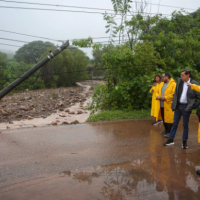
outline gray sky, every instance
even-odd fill
[[[106,23],[103,19],[103,15],[99,14],[78,13],[70,12],[41,11],[31,10],[12,9],[4,8],[0,8],[0,14],[1,22],[0,29],[33,35],[56,39],[57,40],[64,40],[78,38],[87,38],[88,36],[95,37],[108,37],[109,35],[105,33],[105,27]],[[16,0],[14,1],[28,2],[41,3],[72,6],[87,7],[109,9],[113,9],[112,5],[111,0],[103,0],[99,1],[95,0],[76,0],[72,1],[66,0]],[[200,0],[149,0],[149,2],[156,4],[166,5],[197,9],[200,7]],[[83,11],[83,9],[57,7],[45,6],[29,5],[13,3],[3,2],[0,0],[0,6],[42,8],[49,9],[72,10]],[[0,31],[0,37],[31,42],[31,41],[40,40],[40,39],[17,35],[9,33],[5,33]],[[159,6],[159,12],[163,14],[171,14],[175,10],[179,10],[179,9],[167,7]],[[23,43],[18,42],[8,41],[0,39],[0,43],[13,44],[11,45],[23,46]],[[0,45],[0,49],[16,51],[18,48]],[[151,5],[151,13],[158,13],[158,6]],[[89,57],[91,57],[91,49],[87,49],[83,48],[84,52],[86,52]],[[102,39],[97,39],[93,42],[107,41],[109,39],[106,38]],[[84,9],[84,11],[93,12],[102,12],[97,10],[88,10]],[[59,45],[62,43],[57,42],[49,41]],[[135,4],[133,1],[133,12],[135,9]],[[192,13],[192,10],[185,10]],[[150,6],[148,10],[150,11]],[[140,1],[142,0],[135,0]]]

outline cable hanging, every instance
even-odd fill
[[[96,14],[104,14],[106,13],[98,12],[93,12],[83,11],[67,10],[62,10],[52,9],[38,8],[34,8],[18,7],[12,7],[4,6],[0,6],[0,8],[14,9],[18,9],[31,10],[47,11],[53,11],[66,12],[70,12],[81,13]],[[148,13],[144,12],[141,14],[153,14],[158,15],[158,13]],[[114,15],[118,15],[122,16],[119,14],[112,13],[108,13],[106,14]],[[164,16],[173,16],[170,14],[161,14]],[[133,17],[133,15],[126,15],[129,16]],[[138,12],[134,12],[132,13],[136,13]]]
[[[84,7],[76,6],[62,5],[56,4],[48,4],[40,3],[28,2],[14,1],[0,0],[0,1],[8,3],[17,3],[22,4],[37,5],[46,6],[61,7],[75,8],[84,9],[98,10],[109,11],[116,11],[112,9],[100,8]],[[177,8],[181,9],[194,10],[198,10],[193,8],[188,8],[175,6],[169,5],[157,4],[151,3],[147,3],[148,5],[152,5],[166,7]],[[141,2],[137,1],[131,1],[139,4],[141,4]]]

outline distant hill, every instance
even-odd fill
[[[0,49],[0,52],[2,52],[8,55],[6,56],[10,59],[14,57],[15,51],[4,49]]]

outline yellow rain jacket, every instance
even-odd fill
[[[200,86],[193,84],[192,83],[191,89],[195,91],[200,93]],[[200,124],[199,122],[198,136],[198,141],[200,144]]]
[[[158,86],[152,86],[152,89],[151,87],[150,91],[152,94],[152,101],[151,112],[151,116],[158,118],[157,117],[157,116],[160,104],[159,103],[156,99],[156,96],[158,88],[160,84],[159,82],[157,85]],[[154,91],[152,91],[153,88]],[[159,120],[161,120],[160,118]]]
[[[169,83],[165,91],[164,96],[166,100],[164,102],[164,115],[165,123],[173,123],[174,113],[174,111],[172,111],[171,107],[173,100],[173,96],[175,92],[176,84],[175,80],[174,80],[171,78]],[[164,82],[162,82],[159,86],[158,88],[156,97],[159,96],[161,97],[161,90],[164,84]],[[157,119],[162,118],[161,115],[161,108],[159,105],[159,108],[158,113],[156,121],[157,121]],[[160,100],[157,100],[159,103],[160,106]]]

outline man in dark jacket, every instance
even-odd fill
[[[183,150],[188,148],[187,144],[189,127],[189,120],[192,109],[196,108],[200,103],[200,93],[198,93],[194,91],[190,88],[188,88],[187,84],[190,83],[198,85],[200,84],[194,80],[191,79],[191,71],[188,69],[186,69],[181,72],[181,78],[178,79],[173,99],[172,108],[172,110],[176,112],[175,113],[174,117],[173,124],[170,134],[165,137],[169,137],[169,139],[164,144],[165,146],[174,145],[174,140],[181,116],[183,116],[183,125],[184,129],[182,138],[183,144],[182,142],[182,146]]]

